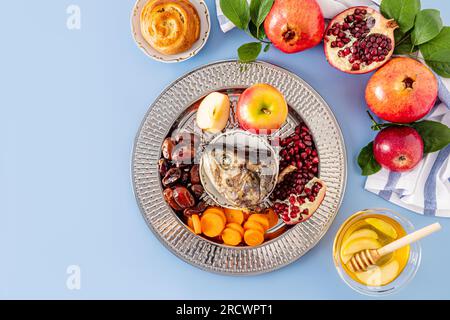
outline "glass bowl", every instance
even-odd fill
[[[404,229],[408,234],[414,231],[414,227],[411,222],[394,211],[387,209],[365,209],[354,214],[347,219],[342,225],[338,231],[335,238],[333,248],[333,260],[338,273],[344,282],[352,289],[362,294],[372,296],[383,296],[395,293],[404,287],[413,279],[417,272],[421,261],[421,249],[420,242],[418,241],[410,245],[409,257],[405,267],[395,280],[383,286],[368,286],[356,281],[350,277],[344,269],[340,257],[340,250],[343,237],[348,228],[355,222],[369,215],[378,214],[384,215],[397,221]]]

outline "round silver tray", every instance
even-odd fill
[[[173,82],[154,102],[145,116],[135,140],[132,162],[132,176],[135,195],[141,211],[148,225],[160,241],[178,257],[191,264],[207,271],[237,275],[258,274],[272,271],[292,263],[316,245],[329,228],[338,211],[346,186],[346,153],[342,133],[332,112],[321,96],[303,80],[285,69],[263,62],[256,62],[244,65],[233,60],[209,64],[192,71]],[[307,124],[311,131],[319,154],[320,162],[319,173],[321,179],[327,184],[327,195],[319,208],[310,219],[291,228],[279,236],[256,247],[230,247],[215,243],[192,233],[164,201],[157,163],[161,156],[161,148],[163,141],[179,118],[193,119],[193,115],[187,108],[212,91],[242,89],[261,82],[270,84],[278,88],[284,94],[290,108],[289,121],[279,130],[282,137],[291,133],[300,118]],[[190,121],[184,120],[183,127],[190,127]]]

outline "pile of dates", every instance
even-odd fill
[[[193,214],[201,214],[207,207],[206,203],[201,200],[205,191],[201,183],[199,173],[199,166],[196,160],[196,155],[200,142],[199,138],[195,135],[190,133],[182,133],[174,136],[166,138],[163,143],[161,152],[162,156],[158,163],[161,182],[164,188],[163,196],[165,200],[174,211],[185,216],[189,216]]]

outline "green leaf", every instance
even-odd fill
[[[362,171],[362,175],[365,176],[371,175],[381,170],[381,165],[375,160],[373,152],[373,142],[370,142],[368,145],[361,149],[360,153],[358,157],[358,164],[360,167]]]
[[[238,51],[239,61],[245,63],[255,61],[256,59],[259,55],[262,49],[262,45],[261,42],[250,42],[252,43],[247,43],[238,48]]]
[[[402,37],[400,41],[396,41],[396,46],[394,50],[395,55],[396,54],[409,54],[418,51],[418,47],[413,45],[412,43],[410,34],[406,34],[408,35]]]
[[[263,51],[266,52],[268,52],[271,46],[270,42],[269,44],[268,42],[265,46]]]
[[[420,11],[420,0],[383,0],[380,7],[382,15],[387,18],[394,19],[400,27],[401,31],[405,33],[413,28],[416,14]]]
[[[441,76],[449,78],[450,76],[450,27],[444,27],[440,33],[435,38],[430,41],[420,45],[419,47],[424,58],[426,62],[435,72]]]
[[[264,28],[260,27],[258,29],[252,21],[250,21],[249,26],[248,24],[250,34],[255,38],[259,40],[263,40],[267,37],[266,36]]]
[[[249,8],[247,0],[220,0],[220,6],[225,16],[235,25],[240,29],[245,30],[247,29],[248,24],[250,20],[250,15]]]
[[[424,143],[424,153],[428,153],[435,152],[444,148],[450,143],[450,128],[439,122],[426,120],[410,124],[412,127],[417,130],[421,137]]]
[[[259,28],[263,22],[273,6],[274,0],[251,0],[250,5],[250,15],[251,19],[255,26],[259,29]]]
[[[431,9],[424,9],[417,14],[416,17],[414,28],[411,35],[411,40],[414,45],[419,45],[429,41],[436,37],[442,30],[443,26],[439,10]]]

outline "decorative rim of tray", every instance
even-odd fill
[[[132,175],[133,189],[141,212],[149,227],[159,240],[174,254],[190,264],[207,271],[224,274],[243,275],[267,273],[288,265],[298,259],[317,244],[329,228],[337,213],[341,204],[346,185],[347,176],[346,151],[342,133],[338,123],[330,108],[320,95],[308,84],[298,76],[280,67],[261,61],[243,65],[235,60],[216,62],[199,67],[177,79],[166,88],[152,104],[146,114],[136,135],[132,158]],[[259,82],[269,83],[280,89],[283,93],[290,107],[298,113],[312,132],[320,158],[320,178],[327,184],[327,192],[325,198],[319,208],[310,219],[291,228],[279,236],[256,247],[231,247],[215,243],[192,233],[165,202],[157,165],[161,152],[161,145],[175,122],[184,110],[210,92],[230,88],[243,88]]]

